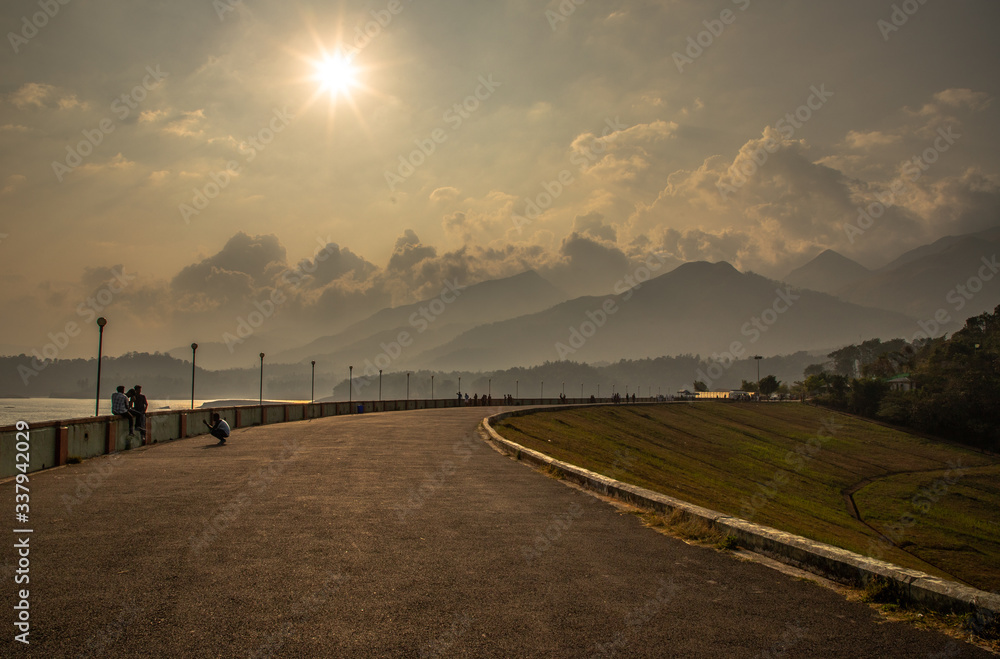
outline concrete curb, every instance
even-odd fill
[[[854,586],[862,586],[876,576],[895,581],[912,602],[937,611],[960,613],[977,612],[995,620],[1000,618],[1000,595],[980,590],[872,558],[685,502],[675,498],[621,482],[583,468],[560,461],[501,437],[490,425],[508,418],[567,408],[560,406],[508,411],[484,418],[483,425],[493,446],[514,458],[537,466],[557,468],[572,482],[605,495],[662,513],[680,510],[691,516],[702,519],[718,529],[737,538],[740,546],[802,569]]]

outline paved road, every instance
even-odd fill
[[[214,447],[202,436],[32,475],[31,656],[288,657],[671,657],[949,657],[990,655],[937,634],[879,620],[873,612],[820,587],[704,548],[692,547],[642,527],[637,519],[496,453],[474,432],[483,408],[340,417],[235,431],[228,446]],[[4,550],[4,615],[13,618],[12,549]],[[7,624],[2,655],[28,657]],[[5,505],[13,512],[13,483],[0,485]]]

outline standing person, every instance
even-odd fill
[[[226,421],[222,419],[219,413],[212,413],[212,425],[205,421],[202,422],[209,427],[210,434],[220,440],[218,444],[224,445],[231,433],[231,429]]]
[[[130,408],[130,403],[128,398],[125,393],[125,387],[120,385],[111,397],[112,409],[112,414],[117,416],[127,418],[129,429],[128,433],[130,437],[134,435],[134,422],[135,418]]]
[[[130,397],[131,407],[136,420],[136,426],[144,442],[146,437],[146,412],[148,408],[148,402],[145,396],[141,392],[141,385],[135,385],[132,391],[133,395]]]

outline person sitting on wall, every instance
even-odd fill
[[[220,440],[218,444],[224,445],[231,432],[230,427],[226,421],[222,419],[219,413],[212,413],[212,425],[205,421],[202,422],[209,428],[210,434]]]
[[[145,444],[146,432],[146,412],[148,408],[148,402],[145,396],[141,392],[141,386],[136,384],[131,391],[133,395],[129,396],[131,410],[135,418],[136,427]]]
[[[112,394],[111,398],[112,408],[112,414],[117,416],[126,418],[128,422],[128,434],[130,437],[134,435],[134,424],[135,418],[133,413],[130,408],[129,400],[125,393],[125,386],[118,386],[116,392]]]

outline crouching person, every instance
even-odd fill
[[[218,444],[225,444],[227,439],[230,435],[231,431],[230,427],[226,421],[222,419],[219,413],[212,413],[212,423],[205,421],[202,422],[209,428],[210,434],[220,440]]]

